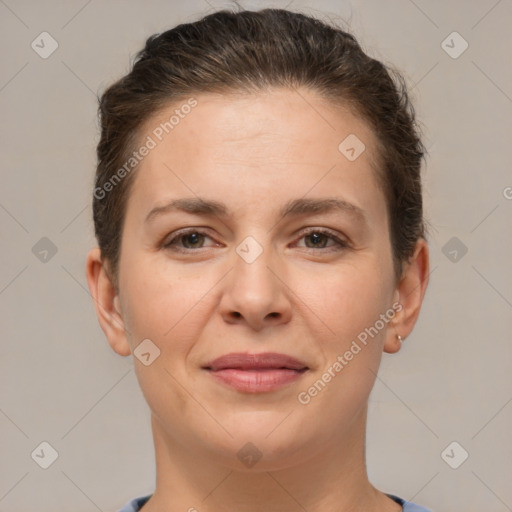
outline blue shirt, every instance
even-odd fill
[[[390,494],[386,495],[392,499],[403,507],[403,512],[431,512],[431,510],[423,507]],[[120,510],[117,512],[138,512],[143,505],[148,501],[151,495],[142,497],[136,498],[132,500],[128,503]]]

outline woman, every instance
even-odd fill
[[[122,356],[133,354],[138,381],[150,408],[157,467],[156,492],[133,500],[122,511],[205,511],[415,512],[428,510],[375,488],[368,480],[365,462],[366,407],[383,352],[396,353],[415,325],[427,285],[429,262],[423,218],[420,171],[423,149],[402,80],[364,53],[352,35],[301,14],[268,9],[257,12],[218,12],[148,39],[129,74],[110,87],[100,99],[101,133],[93,208],[98,246],[87,255],[87,276],[100,323],[112,348]]]

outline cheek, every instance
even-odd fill
[[[161,352],[148,366],[142,364],[134,354],[134,366],[140,388],[153,414],[159,418],[169,433],[187,437],[186,429],[182,430],[176,418],[200,416],[197,420],[201,424],[201,413],[187,391],[189,384],[186,366],[184,362],[196,342],[208,316],[204,309],[207,303],[201,300],[208,288],[207,280],[191,277],[185,279],[174,272],[165,276],[146,258],[145,262],[126,261],[122,285],[123,295],[122,299],[123,315],[131,344],[134,349],[144,339],[150,339]]]
[[[146,255],[137,262],[134,257],[125,267],[127,271],[122,282],[123,300],[123,315],[132,347],[136,347],[142,340],[148,338],[159,348],[160,354],[156,361],[164,364],[166,369],[179,379],[188,378],[184,373],[188,368],[184,364],[204,330],[213,313],[212,292],[218,280],[217,273],[204,271],[200,266],[188,269],[186,274],[175,266],[170,265],[160,258],[151,258]],[[161,377],[171,379],[167,373]]]
[[[388,274],[382,266],[377,263],[377,258],[366,258],[365,262],[360,260],[357,264],[344,264],[328,269],[324,273],[310,274],[304,274],[297,281],[294,289],[298,291],[297,295],[315,312],[334,341],[334,345],[338,344],[341,348],[348,342],[356,337],[362,331],[375,323],[379,318],[390,306],[389,302],[391,286]]]
[[[317,370],[305,384],[298,399],[299,403],[308,407],[308,414],[313,428],[321,430],[330,428],[325,425],[338,425],[348,418],[354,418],[367,402],[368,397],[373,387],[382,355],[382,347],[387,324],[382,324],[381,315],[390,309],[388,289],[389,284],[384,281],[382,270],[378,265],[363,268],[355,266],[340,268],[328,278],[317,277],[303,283],[301,295],[322,322],[312,317],[322,331],[315,329],[317,350],[322,353],[322,367]],[[377,321],[380,329],[374,330]]]
[[[175,268],[167,263],[156,253],[151,255],[142,253],[138,255],[135,248],[130,254],[129,248],[125,253],[123,271],[121,275],[121,286],[124,302],[123,313],[130,333],[164,341],[168,336],[172,336],[174,329],[179,326],[180,322],[186,315],[199,301],[204,292],[204,279],[202,283],[199,276],[184,276]]]

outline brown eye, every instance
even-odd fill
[[[319,232],[312,232],[304,236],[306,243],[306,247],[311,248],[324,248],[326,245],[329,238],[326,234]],[[307,242],[308,238],[311,242],[310,246]]]
[[[298,247],[315,250],[319,250],[326,249],[322,252],[341,250],[349,248],[349,243],[340,238],[334,233],[325,229],[310,229],[309,231],[303,232],[298,244]]]
[[[181,240],[183,247],[190,249],[198,248],[203,245],[205,236],[198,232],[192,232],[179,237],[180,241]]]
[[[191,251],[206,248],[212,246],[205,245],[207,239],[211,239],[207,234],[196,230],[190,230],[188,231],[183,231],[175,233],[168,241],[163,243],[164,248],[180,252]]]

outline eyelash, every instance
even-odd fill
[[[327,236],[328,238],[336,243],[337,247],[332,246],[328,247],[313,248],[309,247],[301,247],[304,249],[315,251],[323,250],[324,252],[339,251],[350,247],[349,243],[339,238],[331,231],[323,228],[313,228],[315,229],[310,229],[301,233],[300,240],[312,234],[321,234]],[[179,247],[175,244],[184,237],[191,234],[196,234],[203,235],[210,238],[206,232],[196,229],[187,229],[176,233],[171,239],[162,244],[162,248],[184,253],[189,253],[204,249],[204,247],[200,247],[196,249],[192,249]]]

